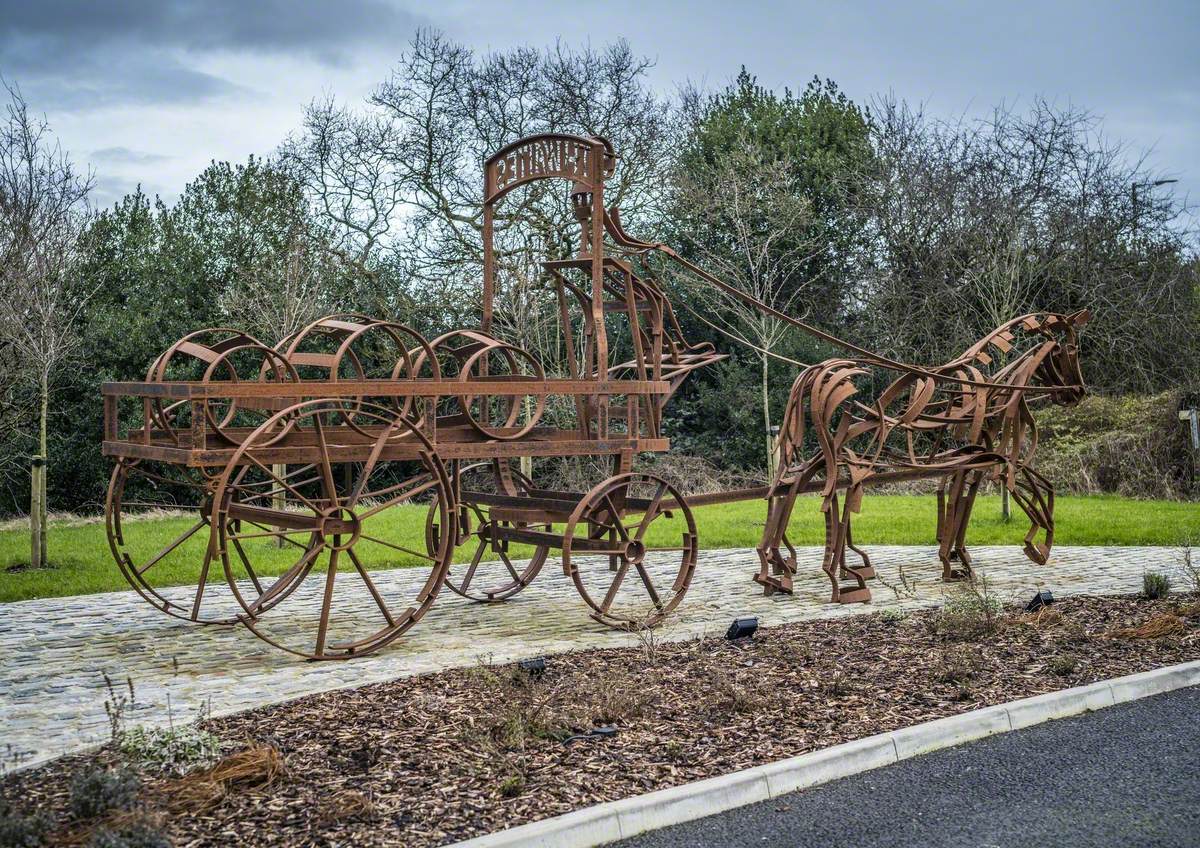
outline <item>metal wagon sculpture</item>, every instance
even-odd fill
[[[1073,329],[1085,316],[1031,315],[1000,328],[951,364],[930,370],[900,364],[842,342],[733,290],[665,247],[629,237],[603,197],[618,156],[604,139],[554,134],[523,138],[485,161],[482,325],[429,340],[403,324],[357,315],[328,315],[272,346],[235,329],[206,329],[183,338],[156,359],[142,382],[104,384],[104,453],[116,459],[106,509],[110,546],[122,573],[149,603],[168,614],[199,623],[241,623],[267,642],[312,659],[348,658],[376,651],[405,632],[428,610],[443,587],[484,604],[507,600],[531,583],[554,551],[595,621],[619,628],[654,627],[682,601],[697,565],[698,541],[692,506],[764,498],[768,511],[756,579],[769,592],[788,592],[798,563],[785,531],[797,495],[821,491],[829,535],[823,564],[837,602],[867,601],[870,563],[851,540],[850,520],[868,483],[921,476],[942,478],[938,532],[947,579],[961,577],[970,566],[962,538],[976,489],[988,474],[1003,480],[1034,521],[1026,551],[1044,563],[1053,539],[1053,488],[1032,469],[1028,397],[1042,395],[1067,404],[1083,394]],[[851,350],[857,357],[810,366],[798,378],[785,414],[779,476],[759,487],[687,497],[668,480],[634,469],[636,454],[667,451],[662,410],[689,373],[724,358],[709,344],[687,344],[665,292],[646,269],[655,255],[798,327]],[[531,353],[492,335],[497,263],[493,234],[497,205],[516,187],[544,179],[566,179],[582,238],[575,258],[542,263],[557,296],[568,374],[549,378]],[[546,490],[512,466],[514,459],[587,456],[608,462],[611,474],[586,492]],[[866,365],[890,367],[902,376],[872,404],[850,402]],[[1018,329],[1042,341],[988,376],[989,350],[1008,353]],[[167,510],[179,531],[164,545],[141,518],[150,509]],[[422,580],[382,580],[372,566],[420,565]],[[632,356],[612,363],[613,333]],[[233,603],[215,604],[214,587],[224,585]],[[470,557],[455,565],[457,547],[474,545]],[[861,554],[861,564],[846,564],[846,547]]]

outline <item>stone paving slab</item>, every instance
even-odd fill
[[[214,716],[323,691],[474,664],[485,657],[497,662],[576,649],[637,644],[637,635],[610,630],[593,621],[571,584],[552,559],[532,586],[506,603],[480,606],[444,590],[426,616],[404,636],[375,655],[344,662],[308,663],[265,644],[240,626],[198,626],[157,613],[132,591],[0,604],[0,755],[4,769],[31,765],[102,742],[108,736],[103,672],[120,684],[132,678],[136,696],[130,724],[163,724],[188,720],[206,703]],[[881,578],[872,582],[874,601],[871,605],[830,605],[828,583],[819,569],[820,548],[800,549],[801,566],[793,595],[764,596],[750,578],[758,565],[754,550],[702,551],[693,583],[682,605],[655,636],[668,641],[722,632],[734,616],[755,615],[766,626],[807,619],[872,613],[888,607],[912,608],[938,605],[955,588],[939,582],[940,568],[933,547],[871,546],[869,552]],[[1116,594],[1138,592],[1146,570],[1180,575],[1180,550],[1166,547],[1058,547],[1049,566],[1035,566],[1014,546],[972,548],[976,566],[1003,601],[1022,599],[1045,587],[1059,594]],[[414,591],[426,576],[413,568],[372,573],[381,591]],[[319,587],[311,581],[271,615],[293,615]],[[915,597],[900,597],[887,586],[899,586],[901,568],[908,581],[916,580]],[[363,616],[371,614],[369,597],[361,598]]]

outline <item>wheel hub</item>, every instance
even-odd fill
[[[345,550],[353,546],[357,541],[361,533],[361,520],[353,510],[339,506],[328,509],[321,515],[319,529],[324,544],[333,549],[340,550]]]

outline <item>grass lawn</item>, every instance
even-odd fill
[[[52,568],[39,571],[6,570],[28,562],[29,538],[24,530],[0,530],[0,602],[128,589],[112,558],[102,521],[75,525],[51,525],[49,543]],[[1110,496],[1063,497],[1056,500],[1056,545],[1180,545],[1200,537],[1200,503],[1139,501]],[[854,525],[855,543],[931,545],[934,541],[935,496],[868,495]],[[704,507],[695,510],[701,549],[754,547],[758,542],[766,510],[762,500]],[[969,545],[1020,544],[1029,524],[1015,506],[1011,523],[1000,520],[999,496],[980,496],[967,537]],[[179,517],[125,523],[127,540],[133,549],[152,554],[195,523]],[[179,547],[171,559],[158,564],[158,581],[192,583],[208,537],[201,531]],[[823,522],[815,496],[799,500],[788,534],[795,545],[821,545],[824,541]],[[253,558],[261,573],[280,573],[295,561],[296,548],[276,549],[268,540],[259,540]],[[384,514],[415,548],[422,537],[424,507],[397,507]],[[356,549],[367,567],[380,568],[420,564],[416,557],[397,556],[395,551],[363,540]],[[470,543],[457,551],[458,560],[468,560],[475,549]]]

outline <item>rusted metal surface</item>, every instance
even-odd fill
[[[1033,522],[1025,550],[1039,563],[1048,557],[1053,537],[1053,488],[1030,465],[1036,437],[1028,409],[1030,396],[1070,404],[1082,395],[1075,330],[1087,316],[1031,315],[1009,322],[951,363],[933,369],[911,366],[868,352],[749,298],[663,246],[630,237],[603,198],[618,155],[604,139],[556,134],[521,139],[485,161],[482,324],[428,340],[404,324],[357,314],[327,315],[271,346],[233,328],[203,330],[183,338],[156,359],[143,382],[104,384],[104,454],[116,458],[106,509],[111,552],[130,584],[159,611],[200,623],[240,623],[271,645],[311,659],[343,659],[379,650],[417,623],[444,587],[472,601],[500,603],[529,586],[555,551],[593,619],[612,628],[652,628],[682,602],[696,566],[699,541],[691,506],[762,498],[768,506],[757,579],[768,593],[788,590],[797,564],[785,530],[798,494],[820,491],[829,531],[824,563],[836,601],[868,600],[869,559],[852,541],[851,522],[867,485],[927,476],[940,480],[938,535],[947,580],[970,569],[963,537],[976,491],[984,480],[1002,480]],[[762,486],[686,497],[670,481],[632,469],[635,454],[669,450],[662,428],[664,406],[690,373],[725,358],[711,344],[688,344],[667,295],[649,270],[654,256],[854,355],[807,367],[795,382],[779,441],[780,473]],[[542,263],[556,296],[566,355],[565,375],[549,375],[530,352],[493,335],[498,260],[493,238],[498,206],[515,187],[540,179],[566,179],[580,234],[576,256]],[[584,493],[547,490],[517,471],[512,461],[531,457],[604,457],[612,474]],[[416,566],[428,574],[413,597],[388,597],[371,578],[367,565]],[[869,367],[892,369],[896,381],[870,403],[855,394]],[[316,608],[298,609],[288,601],[301,584],[315,579],[322,589]],[[568,400],[574,420],[548,424],[547,403],[554,396]],[[166,513],[178,528],[165,546],[145,519]],[[371,597],[376,615],[365,621],[345,613],[351,597]],[[186,603],[166,599],[164,586],[194,583]],[[608,338],[614,315],[625,335]]]

